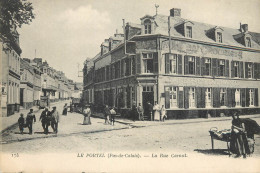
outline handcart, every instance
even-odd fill
[[[211,138],[212,150],[214,150],[214,139],[217,140],[223,141],[227,143],[227,147],[229,155],[230,155],[230,149],[231,133],[231,129],[227,129],[221,130],[219,131],[217,127],[212,127],[209,131]]]

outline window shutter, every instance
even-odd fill
[[[196,98],[197,108],[201,108],[202,107],[201,98],[202,100],[201,95],[201,88],[197,87],[195,88],[195,92]]]
[[[205,102],[206,92],[206,88],[201,88],[201,108],[205,108]],[[211,94],[211,96],[212,96],[212,95]]]
[[[241,100],[241,103],[242,107],[245,107],[246,103],[246,96],[245,98],[246,93],[246,89],[244,88],[240,90],[241,94],[241,98],[240,96]]]
[[[218,65],[217,60],[216,58],[212,58],[212,76],[217,76],[217,69]]]
[[[184,107],[185,109],[189,108],[189,87],[184,87]]]
[[[255,63],[253,64],[254,68],[254,78],[257,79],[258,77],[257,63]]]
[[[213,107],[220,107],[220,88],[213,88]]]
[[[232,95],[232,90],[231,92],[232,89],[231,88],[227,88],[227,105],[228,107],[232,107],[233,103],[231,102],[233,102]]]
[[[165,91],[165,107],[166,109],[170,108],[170,95],[169,91]]]
[[[259,79],[260,77],[260,63],[257,63],[257,71],[256,69],[257,73],[257,79]]]
[[[136,56],[132,56],[132,74],[135,75],[136,73]]]
[[[234,68],[234,61],[231,61],[231,78],[234,78],[235,74],[233,73],[235,73]]]
[[[154,72],[154,73],[158,73],[158,52],[154,53],[153,54],[153,65],[154,67],[153,66]]]
[[[225,60],[225,69],[226,69],[225,73],[226,77],[229,77],[229,60]]]
[[[250,98],[249,95],[249,88],[246,88],[246,101],[245,99],[246,103],[245,105],[247,106],[245,107],[249,107]]]
[[[236,89],[232,88],[234,89],[231,89],[232,101],[232,107],[235,107],[236,106],[235,99],[235,93]],[[240,92],[241,92],[241,91],[240,90]],[[241,95],[241,94],[240,93],[240,95]],[[240,101],[241,103],[241,100]]]
[[[205,68],[206,70],[205,62],[205,58],[203,56],[201,59],[201,74],[202,76],[205,75]]]
[[[248,78],[248,64],[250,63],[246,62],[245,63],[245,78]]]
[[[256,106],[260,106],[258,104],[258,88],[255,88],[255,93],[254,91],[255,96],[254,101],[255,101],[254,105]]]
[[[196,75],[200,75],[200,57],[196,57]]]
[[[141,72],[141,54],[136,54],[136,74],[140,74]]]
[[[244,78],[244,71],[243,62],[241,62],[243,61],[239,62],[239,70],[240,78]]]
[[[180,108],[184,108],[184,101],[183,103],[184,99],[183,101],[184,97],[183,94],[184,96],[184,92],[179,90],[178,91],[178,107]]]
[[[170,65],[169,54],[165,54],[165,73],[168,74],[169,74],[170,70]]]
[[[217,63],[217,68],[215,69],[217,69],[216,73],[217,75],[215,76],[220,76],[220,60],[219,59],[215,60],[217,61],[216,65]]]
[[[121,61],[121,77],[124,77],[125,76],[124,71],[124,69],[125,65],[124,67],[125,60],[123,58]]]
[[[178,55],[178,61],[177,59],[178,67],[177,66],[178,69],[178,74],[182,74],[182,55]]]
[[[189,57],[185,55],[184,58],[184,69],[185,73],[183,74],[188,74],[189,70],[188,58]]]

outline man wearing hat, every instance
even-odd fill
[[[54,106],[52,111],[51,114],[52,115],[51,126],[55,134],[56,133],[57,135],[58,131],[58,125],[60,117],[59,119],[59,113],[56,108],[56,106]]]
[[[50,110],[49,112],[47,106],[41,114],[39,121],[43,122],[42,123],[42,126],[45,134],[48,134],[48,126],[50,125],[48,117],[50,114]]]
[[[85,105],[85,109],[83,111],[84,118],[83,123],[83,125],[90,125],[91,124],[90,115],[91,117],[91,112],[90,105]]]
[[[33,114],[33,109],[30,109],[30,111],[27,115],[26,120],[27,125],[29,129],[29,133],[31,136],[32,132],[32,130],[33,126],[32,128],[33,121],[36,122],[36,118],[34,112]]]

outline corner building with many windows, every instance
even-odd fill
[[[249,32],[247,24],[242,24],[236,29],[229,28],[196,22],[181,18],[181,9],[174,8],[170,10],[170,16],[160,15],[151,16],[147,15],[141,18],[141,24],[127,23],[125,27],[125,42],[124,35],[118,34],[105,40],[101,45],[101,52],[91,60],[91,67],[89,60],[85,62],[84,77],[84,100],[88,103],[93,103],[96,105],[106,104],[117,107],[125,117],[134,102],[137,106],[140,102],[145,109],[148,101],[152,103],[157,102],[161,105],[165,105],[167,112],[168,118],[193,118],[213,116],[228,116],[232,110],[239,110],[243,114],[251,114],[260,113],[259,109],[260,65],[260,33]]]

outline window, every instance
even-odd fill
[[[211,72],[211,59],[210,58],[206,58],[205,61],[205,75],[206,75],[210,76]]]
[[[153,92],[153,86],[143,86],[143,92]]]
[[[131,95],[132,103],[135,102],[135,88],[133,87],[131,87]]]
[[[143,56],[144,72],[145,73],[153,73],[153,54],[151,53],[144,53]]]
[[[171,55],[170,53],[170,73],[175,74],[177,74],[177,55]]]
[[[236,89],[235,94],[235,103],[236,107],[240,107],[241,106],[240,97],[240,89]]]
[[[191,108],[195,108],[196,107],[195,100],[195,88],[190,88],[189,91],[189,107]]]
[[[186,26],[186,37],[191,38],[192,38],[192,27],[190,26]]]
[[[170,108],[177,108],[177,87],[167,87],[166,90],[168,90],[170,95]]]
[[[195,57],[189,57],[188,62],[188,74],[195,74]]]
[[[206,88],[205,97],[205,101],[206,107],[212,107],[212,102],[211,99],[212,101],[211,92],[211,88]]]
[[[251,89],[249,91],[249,98],[250,102],[249,100],[249,106],[254,106],[254,91],[255,90]]]
[[[234,62],[234,77],[239,77],[239,63],[238,62]]]
[[[251,41],[250,37],[246,37],[245,40],[245,46],[247,47],[251,47]]]
[[[217,42],[222,43],[222,33],[221,32],[217,32],[217,36],[216,40]]]
[[[219,76],[224,76],[225,74],[225,60],[220,60],[219,63]]]
[[[252,63],[248,63],[248,78],[253,78],[252,73],[253,75],[253,70]]]
[[[226,89],[225,88],[221,88],[220,93],[220,106],[225,106],[226,104],[225,105],[226,101]]]
[[[148,19],[144,21],[145,33],[146,34],[151,34],[151,21]]]

